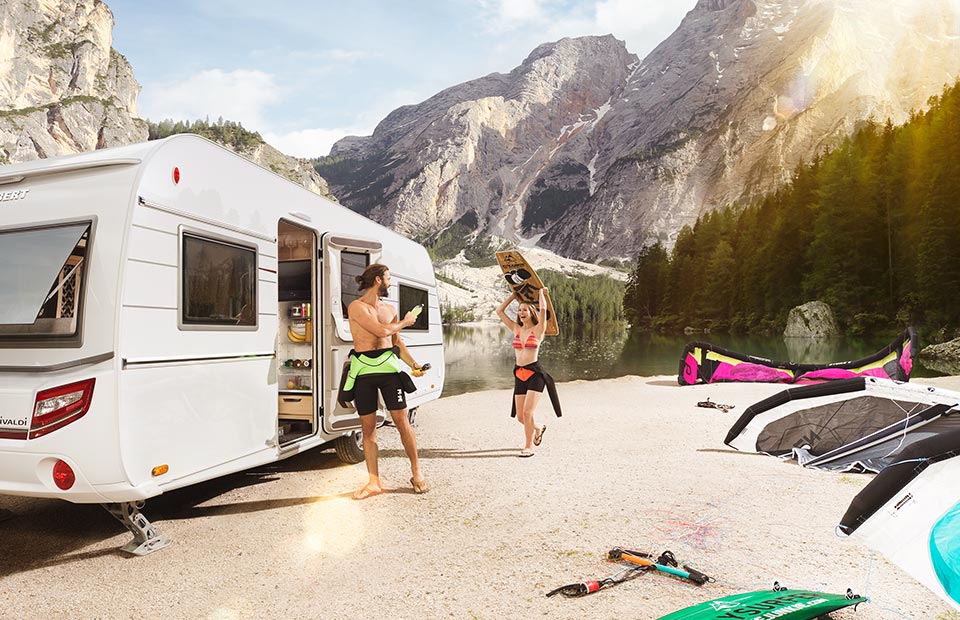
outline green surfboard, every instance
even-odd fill
[[[677,611],[662,617],[657,620],[810,620],[833,611],[867,601],[864,597],[856,596],[849,598],[843,595],[801,590],[766,590],[733,595],[709,601]]]

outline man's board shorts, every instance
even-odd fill
[[[378,395],[382,397],[387,410],[394,411],[406,408],[405,392],[412,392],[416,389],[411,378],[401,370],[398,347],[361,352],[351,351],[349,368],[344,378],[338,399],[342,403],[353,401],[359,415],[368,415],[376,412],[378,408]]]

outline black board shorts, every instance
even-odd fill
[[[406,403],[404,387],[401,373],[364,374],[356,379],[353,391],[354,395],[354,402],[358,415],[368,415],[376,412],[378,408],[378,392],[382,397],[387,410],[392,411],[406,409]]]

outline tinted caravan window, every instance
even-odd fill
[[[255,327],[257,319],[257,254],[255,248],[183,233],[182,240],[181,270],[182,274],[181,323],[186,326]]]
[[[87,260],[90,250],[91,222],[84,222],[61,225],[4,231],[0,232],[0,341],[46,340],[75,340],[79,347]]]
[[[399,318],[403,318],[407,312],[411,310],[418,305],[422,305],[422,310],[414,324],[408,330],[429,330],[429,315],[428,294],[426,290],[421,289],[400,283],[399,288]]]
[[[355,278],[363,273],[363,272],[369,264],[369,255],[365,253],[359,253],[344,251],[340,253],[341,257],[341,298],[343,317],[348,318],[348,307],[351,302],[361,296],[361,292],[358,291],[358,286]]]

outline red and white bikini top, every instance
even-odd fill
[[[520,334],[519,332],[515,334],[515,337],[512,343],[513,348],[517,349],[528,348],[536,348],[539,346],[539,342],[537,338],[532,331],[524,344],[520,338]]]

